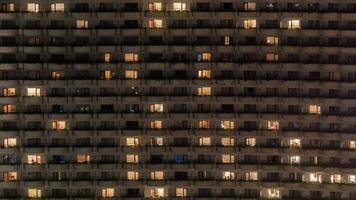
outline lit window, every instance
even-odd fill
[[[162,171],[153,171],[149,174],[151,175],[151,179],[154,180],[163,180],[164,178],[164,172]]]
[[[294,155],[296,156],[290,156],[289,158],[289,162],[291,165],[296,164],[300,164],[301,158],[302,157],[298,156]]]
[[[126,162],[129,163],[138,163],[139,161],[139,155],[137,154],[127,154],[126,157]]]
[[[224,146],[234,146],[235,142],[235,139],[233,138],[228,137],[224,137],[222,138],[221,139],[221,145]]]
[[[162,129],[163,127],[163,125],[162,120],[152,120],[154,121],[150,121],[150,128],[153,129]]]
[[[348,175],[347,178],[347,182],[350,184],[356,184],[356,175]]]
[[[277,199],[281,198],[281,193],[280,189],[268,188],[270,189],[266,189],[266,195],[265,197],[269,199]]]
[[[206,62],[211,61],[211,53],[205,52],[203,53],[199,53],[197,57],[198,59],[198,61]]]
[[[250,171],[245,173],[245,177],[246,181],[257,181],[258,179],[258,172],[254,171]]]
[[[330,182],[333,183],[341,183],[342,178],[340,174],[331,174],[330,177]]]
[[[231,154],[223,154],[221,158],[222,158],[222,163],[234,163],[235,161],[235,156]]]
[[[278,61],[279,59],[279,55],[274,53],[267,53],[266,56],[266,61],[271,62]]]
[[[130,180],[138,180],[139,178],[139,171],[127,171],[127,179]]]
[[[109,79],[113,78],[114,74],[115,73],[110,70],[104,70],[103,73],[103,77],[101,77],[107,80],[111,80]]]
[[[89,163],[90,161],[90,155],[86,154],[78,154],[77,157],[77,163]]]
[[[137,79],[138,77],[138,70],[125,70],[125,78],[130,79]]]
[[[32,155],[27,155],[27,163],[30,164],[41,164],[42,162],[41,155],[31,154]]]
[[[247,19],[249,20],[244,20],[244,27],[245,29],[249,29],[256,28],[257,24],[257,21],[254,19]]]
[[[150,137],[150,142],[151,146],[163,146],[163,138],[161,137],[152,137],[151,139]]]
[[[40,4],[36,3],[28,3],[27,6],[27,11],[30,12],[38,13],[40,10]]]
[[[177,198],[178,197],[187,197],[188,193],[188,188],[176,188],[175,193]]]
[[[139,144],[139,138],[137,137],[130,137],[126,138],[126,145],[129,146],[138,146]]]
[[[235,172],[227,171],[223,171],[222,178],[225,180],[234,180],[235,178]]]
[[[3,113],[11,113],[15,112],[15,107],[16,109],[15,105],[9,104],[5,104],[7,105],[3,105],[2,109]]]
[[[149,107],[149,111],[152,112],[163,112],[163,104],[150,104]]]
[[[138,54],[136,53],[125,53],[124,56],[124,61],[127,62],[137,62],[138,60]]]
[[[244,10],[247,11],[255,11],[256,9],[256,3],[252,2],[246,2],[242,5],[244,5]]]
[[[53,79],[59,79],[64,77],[64,72],[62,71],[55,70],[54,72],[53,70],[51,74],[52,78]]]
[[[27,96],[40,96],[41,95],[40,88],[27,88]]]
[[[148,3],[148,9],[151,11],[161,11],[162,9],[162,3],[160,2],[152,2]]]
[[[279,128],[279,122],[277,121],[269,121],[268,120],[267,125],[268,130],[278,130]]]
[[[230,130],[234,129],[234,121],[227,120],[223,120],[222,122],[221,120],[221,128],[226,130]]]
[[[6,96],[15,96],[16,94],[16,89],[14,88],[4,88],[3,91],[3,95]]]
[[[356,140],[350,140],[349,143],[349,148],[352,149],[356,149]]]
[[[83,29],[84,28],[88,28],[88,24],[89,24],[88,20],[84,20],[80,19],[82,20],[76,20],[76,28],[80,28]]]
[[[15,138],[6,138],[2,141],[4,141],[4,147],[7,148],[16,147],[17,145],[17,139]]]
[[[200,120],[199,119],[198,124],[199,129],[210,129],[210,120]]]
[[[162,28],[163,26],[163,20],[161,19],[150,19],[148,22],[148,27],[151,28]]]
[[[64,121],[54,121],[52,122],[52,126],[51,128],[55,130],[62,130],[66,129],[66,122]]]
[[[225,36],[223,37],[224,45],[230,45],[230,41],[231,43],[230,38],[229,36]]]
[[[173,2],[173,10],[176,11],[186,11],[187,9],[187,4],[186,3],[178,2]]]
[[[165,196],[165,194],[164,196],[165,191],[163,187],[149,187],[147,193],[146,192],[146,197],[151,198],[161,198]]]
[[[300,29],[300,20],[298,19],[291,19],[293,20],[288,20],[288,29]]]
[[[198,77],[201,78],[211,78],[211,70],[199,70],[198,73]]]
[[[297,148],[301,147],[301,140],[299,139],[293,139],[295,138],[291,139],[290,138],[289,143],[290,147]]]
[[[51,6],[51,11],[54,12],[64,12],[64,3],[52,3]]]
[[[266,39],[266,43],[269,45],[278,45],[279,40],[278,37],[271,36],[267,36]]]
[[[104,198],[109,198],[114,197],[114,193],[115,195],[114,190],[115,192],[114,188],[105,188],[101,190],[102,192],[101,191],[101,196]]]
[[[198,90],[198,96],[210,96],[211,94],[211,87],[199,87]]]
[[[15,10],[15,4],[13,3],[2,3],[1,6],[1,11],[6,12],[14,12]]]
[[[3,181],[13,181],[17,180],[17,172],[13,171],[9,171],[11,172],[3,172]]]
[[[209,137],[200,137],[199,140],[199,145],[202,146],[210,146],[211,144],[211,138]]]
[[[256,146],[256,138],[246,138],[245,141],[246,146],[248,146],[252,147]]]
[[[309,105],[309,114],[321,114],[321,107],[318,105]]]
[[[305,182],[320,183],[322,182],[322,177],[321,173],[311,173],[307,172],[303,174],[303,179]]]
[[[30,188],[26,191],[28,192],[28,197],[31,198],[41,198],[42,196],[42,190],[37,188]]]
[[[111,54],[109,53],[104,53],[104,62],[108,63],[109,62],[111,61]]]

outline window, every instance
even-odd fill
[[[229,171],[223,171],[222,175],[222,179],[225,180],[234,180],[235,178],[235,172]]]
[[[124,56],[124,61],[127,62],[137,62],[138,60],[138,54],[136,53],[125,53]]]
[[[308,109],[309,113],[310,114],[321,114],[321,107],[318,105],[309,105],[309,111]]]
[[[137,154],[127,154],[126,157],[126,162],[129,163],[138,163],[139,161],[139,155]]]
[[[130,180],[138,180],[139,178],[139,171],[127,171],[127,179]]]
[[[256,9],[256,3],[252,2],[246,2],[242,5],[244,6],[244,10],[247,11],[255,11]]]
[[[178,197],[187,197],[188,195],[188,188],[176,188],[175,193],[177,198]]]
[[[274,53],[267,53],[266,56],[266,61],[270,62],[274,62],[279,60],[279,55]]]
[[[257,26],[257,21],[254,19],[247,19],[249,20],[244,20],[244,28],[246,29],[250,29],[258,27]]]
[[[173,10],[176,11],[186,11],[187,9],[187,4],[186,3],[178,2],[173,2]]]
[[[125,78],[130,79],[137,79],[138,77],[138,70],[125,70]]]
[[[7,148],[16,147],[17,145],[17,139],[15,138],[5,138],[4,141],[4,147]]]
[[[15,11],[15,4],[13,3],[2,3],[1,6],[1,11],[4,12],[11,12]]]
[[[197,56],[198,61],[206,62],[211,61],[211,53],[207,52],[203,52],[205,53],[199,53]]]
[[[41,198],[42,196],[42,190],[40,189],[34,188],[30,188],[26,191],[28,192],[28,197],[31,198]]]
[[[235,161],[235,156],[231,154],[224,154],[222,156],[221,155],[222,163],[234,163]]]
[[[279,128],[279,122],[277,121],[268,121],[267,124],[267,129],[270,130],[278,130]]]
[[[3,181],[13,181],[17,180],[17,172],[13,171],[8,171],[10,172],[3,172]]]
[[[89,24],[88,20],[84,20],[80,19],[81,20],[76,20],[76,28],[82,29],[87,28],[88,28],[88,22]]]
[[[163,20],[161,19],[150,19],[148,22],[148,27],[151,28],[163,28]]]
[[[41,164],[42,161],[41,156],[42,155],[30,154],[32,155],[27,155],[27,163],[30,164]]]
[[[331,174],[330,177],[330,182],[333,183],[341,183],[342,178],[340,174]]]
[[[289,146],[293,148],[300,148],[301,146],[301,140],[299,139],[293,139],[295,138],[289,140]]]
[[[211,94],[211,87],[199,87],[198,90],[198,96],[210,96]]]
[[[347,183],[352,184],[356,184],[356,175],[348,175],[347,178]]]
[[[149,107],[149,111],[152,112],[163,112],[163,104],[150,104]]]
[[[163,187],[149,187],[148,189],[148,193],[146,193],[146,197],[151,198],[162,198],[166,195],[164,195],[165,191]]]
[[[290,156],[289,158],[289,162],[291,165],[296,164],[300,164],[301,160],[301,157],[299,156],[294,155],[296,156]]]
[[[224,137],[222,138],[221,139],[221,145],[224,146],[234,146],[235,142],[235,139],[233,138],[228,137]]]
[[[231,42],[232,38],[233,37],[228,36],[224,36],[223,39],[224,46],[225,45],[230,45],[232,41]]]
[[[104,70],[102,73],[102,77],[100,78],[103,78],[107,80],[110,80],[112,77],[113,79],[113,77],[115,73],[113,71],[109,70]]]
[[[245,141],[246,146],[248,146],[252,147],[256,146],[256,138],[246,138]]]
[[[163,128],[163,124],[162,120],[152,120],[154,121],[150,121],[150,128],[153,129],[162,129]]]
[[[77,157],[77,163],[89,163],[90,161],[90,155],[86,154],[78,154]]]
[[[199,145],[202,146],[210,146],[211,144],[211,138],[209,137],[200,137],[199,140]]]
[[[51,6],[51,11],[54,12],[64,12],[64,3],[52,3]]]
[[[66,122],[64,121],[53,121],[51,125],[51,128],[54,130],[62,130],[66,129]]]
[[[151,146],[163,146],[163,138],[161,137],[152,137],[151,139],[150,137],[150,142]]]
[[[271,36],[267,36],[266,39],[266,43],[269,45],[278,45],[278,41],[279,41],[278,37]]]
[[[27,6],[27,11],[29,12],[38,13],[40,10],[40,4],[36,3],[28,3]]]
[[[286,28],[291,29],[300,29],[300,20],[298,19],[290,19],[292,20],[288,20],[288,27]]]
[[[4,88],[3,91],[3,95],[7,97],[10,96],[15,96],[16,94],[16,89],[14,88]]]
[[[211,78],[211,70],[199,70],[198,73],[198,77],[201,78]]]
[[[105,188],[101,190],[101,196],[104,198],[109,198],[114,197],[115,191],[115,189],[113,188]]]
[[[126,145],[129,146],[138,146],[139,144],[139,138],[137,137],[130,137],[126,138]]]
[[[200,120],[199,119],[198,124],[199,129],[210,129],[210,121],[208,120]]]
[[[151,175],[151,179],[154,180],[163,180],[164,178],[164,172],[162,171],[153,171],[149,174]]]
[[[16,109],[15,105],[9,104],[5,104],[7,105],[3,105],[2,109],[3,113],[11,113],[15,112],[15,107]]]
[[[349,143],[349,148],[352,149],[356,149],[356,140],[350,140]]]
[[[312,172],[311,174],[311,172],[307,172],[303,174],[303,179],[305,182],[320,183],[322,182],[322,177],[321,173]]]
[[[234,121],[228,120],[224,120],[220,122],[221,126],[222,129],[226,130],[230,130],[234,129],[234,123],[235,125]]]
[[[162,3],[160,2],[149,2],[148,5],[148,10],[153,11],[162,11]]]
[[[27,88],[27,96],[41,96],[41,93],[40,90],[41,92],[40,88]]]
[[[258,179],[258,172],[254,171],[250,171],[245,173],[245,177],[246,181],[257,181]]]
[[[51,75],[52,79],[59,79],[64,77],[64,72],[62,71],[54,70],[56,71],[52,71]]]
[[[266,197],[270,199],[279,198],[281,198],[281,193],[280,189],[275,189],[271,188],[273,189],[267,189],[266,192]]]
[[[112,57],[110,53],[104,53],[103,58],[104,56],[104,62],[108,63],[109,62],[111,61]]]

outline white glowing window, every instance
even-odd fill
[[[176,192],[176,197],[187,197],[188,193],[188,188],[176,188],[175,194]]]
[[[223,179],[226,180],[234,180],[235,178],[235,172],[229,171],[223,171],[222,176]]]
[[[148,27],[151,28],[162,28],[163,26],[163,20],[161,19],[150,19],[148,22]]]
[[[278,61],[279,59],[279,55],[274,53],[267,53],[266,56],[266,61],[273,62],[274,61]]]
[[[235,139],[230,137],[225,137],[221,138],[221,145],[224,146],[234,146],[235,142]]]
[[[39,88],[27,88],[27,96],[40,96],[41,94],[41,89]]]
[[[150,104],[149,107],[149,111],[152,112],[163,112],[163,107],[164,109],[163,104]]]
[[[246,2],[242,5],[244,5],[244,10],[247,11],[255,11],[256,9],[256,3],[252,2]]]
[[[41,155],[31,154],[32,155],[27,155],[27,163],[30,164],[38,164],[42,163],[42,159]]]
[[[199,70],[198,73],[198,77],[201,78],[211,78],[211,70]]]
[[[350,140],[349,143],[349,148],[352,149],[356,149],[356,140]]]
[[[126,145],[129,146],[138,146],[139,144],[139,138],[137,137],[127,137],[126,140]]]
[[[104,62],[110,62],[111,61],[111,57],[112,57],[110,53],[104,53],[104,57],[103,55],[104,59]]]
[[[7,105],[3,105],[2,108],[3,113],[11,113],[15,112],[15,107],[16,109],[15,105],[11,104],[5,104]]]
[[[137,62],[138,60],[138,54],[136,53],[125,53],[124,56],[124,61],[127,62]]]
[[[342,177],[340,174],[331,174],[330,177],[330,182],[333,183],[341,183]]]
[[[256,146],[256,138],[246,138],[245,141],[246,146],[251,146],[252,147]]]
[[[5,138],[4,141],[4,146],[5,148],[16,147],[17,145],[17,139],[15,138]]]
[[[114,197],[115,193],[115,189],[113,188],[105,188],[101,190],[101,196],[104,198],[109,198]]]
[[[247,19],[249,20],[244,20],[244,28],[246,29],[250,29],[258,27],[257,26],[257,21],[254,19]]]
[[[62,130],[66,129],[66,122],[64,121],[53,121],[51,125],[51,128],[55,130]]]
[[[271,36],[267,36],[266,39],[266,43],[269,45],[278,45],[279,40],[278,37]]]
[[[356,175],[350,175],[346,176],[348,177],[348,183],[351,184],[356,184]]]
[[[198,61],[203,61],[204,62],[211,61],[211,53],[207,52],[203,52],[205,53],[199,53],[197,56]]]
[[[130,79],[137,79],[138,77],[138,70],[125,70],[125,78]]]
[[[41,198],[42,196],[42,190],[37,188],[30,188],[26,191],[28,192],[28,197],[31,198]]]
[[[280,189],[275,189],[271,188],[273,189],[267,189],[267,196],[265,197],[273,199],[274,198],[281,198],[281,193]]]
[[[221,157],[222,163],[234,163],[235,161],[235,155],[229,154],[223,154]]]
[[[150,142],[151,146],[163,146],[163,138],[161,137],[152,137],[151,139],[150,137]]]
[[[289,142],[290,147],[297,148],[301,147],[301,140],[300,139],[292,138],[294,139],[290,139]]]
[[[198,90],[198,95],[201,96],[210,96],[211,94],[211,87],[199,87]]]
[[[147,197],[152,198],[161,198],[165,196],[164,194],[165,190],[164,188],[160,187],[152,187],[150,188],[149,188],[148,192]]]
[[[317,183],[321,183],[322,181],[322,177],[321,173],[312,172],[312,173],[307,172],[305,173],[304,173],[303,177],[304,181],[308,182]]]
[[[199,129],[210,129],[210,120],[200,120],[199,119],[198,124]]]
[[[81,20],[76,20],[76,28],[88,28],[89,22],[88,20],[84,20],[80,19]]]
[[[77,163],[89,163],[90,161],[90,155],[86,154],[78,154],[77,157]]]
[[[30,12],[38,13],[40,10],[40,4],[36,3],[28,3],[27,6],[27,11]]]
[[[162,129],[163,128],[163,124],[162,120],[152,120],[154,121],[150,121],[150,128],[153,129]]]
[[[176,11],[186,11],[187,9],[187,4],[186,3],[178,2],[173,2],[173,10]]]
[[[139,178],[139,171],[127,171],[127,179],[130,180],[138,180]]]
[[[160,2],[152,2],[148,3],[148,9],[151,11],[161,11],[162,9],[162,3]]]
[[[137,154],[127,154],[126,157],[126,162],[129,163],[138,163],[139,161],[139,155]]]
[[[258,172],[254,171],[249,171],[251,172],[247,172],[246,171],[245,176],[246,181],[257,181],[258,179]]]
[[[230,37],[228,36],[224,36],[223,41],[224,39],[224,45],[230,45],[231,41],[230,42]]]
[[[14,88],[4,88],[3,91],[3,95],[6,96],[15,96],[16,94],[16,89]]]
[[[52,3],[51,6],[51,11],[54,12],[64,12],[64,5],[65,7],[64,3]]]
[[[211,138],[209,137],[200,137],[199,140],[199,145],[202,146],[210,146],[211,144]]]
[[[8,171],[10,172],[3,172],[3,181],[13,181],[17,180],[17,172],[13,171]]]
[[[163,180],[164,178],[164,172],[162,171],[152,171],[150,174],[152,180]]]
[[[321,114],[321,109],[320,105],[309,105],[309,111],[308,109],[309,113],[310,114]]]
[[[290,156],[289,158],[289,162],[291,165],[296,164],[300,164],[301,160],[301,157],[296,155],[294,156]]]
[[[221,122],[221,128],[227,130],[229,130],[234,129],[235,125],[234,127],[235,124],[234,121],[228,120],[224,120],[222,121]]]
[[[288,29],[300,29],[300,20],[298,19],[290,19],[292,20],[288,20]]]
[[[268,120],[267,125],[268,130],[278,130],[279,128],[279,122],[277,121],[269,121]]]

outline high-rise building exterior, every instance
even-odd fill
[[[138,199],[149,198],[182,199],[345,199],[356,200],[356,0],[113,0],[0,0],[0,199],[42,198],[47,199]]]

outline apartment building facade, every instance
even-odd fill
[[[144,199],[356,199],[356,34],[356,2],[352,0],[214,0],[2,0],[0,4],[0,146],[0,199],[105,199]]]

